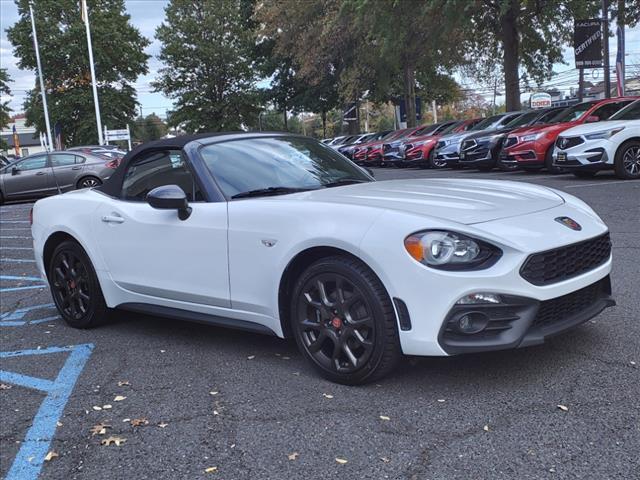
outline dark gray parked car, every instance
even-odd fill
[[[38,153],[16,161],[0,169],[0,203],[6,200],[10,200],[36,198],[64,192],[75,189],[97,186],[110,177],[119,162],[75,151],[57,151],[49,153]]]

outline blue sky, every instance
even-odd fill
[[[161,64],[156,58],[160,50],[160,44],[154,37],[155,30],[164,18],[164,9],[169,0],[125,0],[126,8],[131,17],[132,24],[137,27],[143,35],[153,41],[146,51],[151,56],[149,63],[149,74],[139,78],[136,84],[139,102],[145,115],[155,112],[163,117],[166,110],[171,108],[172,102],[162,94],[153,92],[150,83],[156,76]],[[7,40],[5,30],[18,20],[17,7],[12,0],[0,0],[0,66],[7,69],[13,81],[11,85],[13,95],[9,103],[14,112],[21,111],[26,90],[33,88],[35,78],[33,72],[18,69],[12,53],[12,46]],[[554,66],[554,72],[565,72],[556,83],[560,83],[562,88],[569,88],[578,75],[577,70],[570,71],[574,68],[572,48],[565,48],[564,57],[566,64],[559,63]],[[640,64],[640,26],[626,31],[627,49],[627,64]],[[596,82],[602,79],[602,70],[588,70],[585,79]],[[611,38],[610,44],[611,64],[615,66],[616,45],[615,38]],[[475,84],[466,78],[461,81],[466,86]],[[610,29],[615,32],[615,23]],[[524,101],[529,95],[523,95]],[[498,103],[503,100],[498,96]]]

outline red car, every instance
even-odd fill
[[[383,158],[383,145],[387,142],[401,138],[424,127],[423,125],[418,127],[415,127],[393,131],[381,139],[363,144],[354,152],[353,157],[355,162],[360,165],[379,165]]]
[[[471,128],[483,119],[478,117],[477,119],[465,120],[448,124],[445,127],[427,135],[410,138],[405,142],[401,148],[403,158],[399,166],[418,166],[422,168],[426,168],[435,166],[433,156],[434,149],[440,137],[446,134],[463,132]]]
[[[556,123],[519,128],[513,131],[508,135],[503,145],[500,157],[500,162],[508,166],[516,165],[520,168],[527,170],[539,169],[545,167],[552,173],[559,173],[562,169],[553,166],[552,153],[556,139],[561,132],[577,125],[605,120],[638,97],[620,97],[611,99],[588,101],[572,106],[562,111],[552,120]]]

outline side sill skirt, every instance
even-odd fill
[[[124,303],[117,306],[116,308],[132,312],[162,317],[179,320],[184,320],[192,322],[233,329],[274,336],[276,336],[275,332],[263,325],[253,322],[214,315],[207,314],[169,307],[150,304],[138,303]]]

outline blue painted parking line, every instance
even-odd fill
[[[13,287],[4,287],[0,288],[0,293],[11,292],[16,291],[38,289],[47,288],[48,286],[41,278],[37,277],[22,276],[0,275],[0,281],[19,281],[34,282],[34,285],[21,286]]]
[[[32,237],[30,236],[0,236],[0,239],[32,239]]]
[[[35,263],[35,260],[25,259],[2,258],[1,259],[0,257],[0,262],[4,262],[23,263]]]
[[[77,346],[59,347],[51,347],[38,350],[28,350],[9,352],[0,352],[0,359],[50,354],[66,352],[70,352],[56,379],[52,381],[6,371],[0,369],[0,381],[10,383],[45,392],[47,394],[33,420],[32,424],[27,433],[8,473],[4,480],[37,480],[57,426],[58,421],[63,412],[79,376],[83,369],[93,349],[93,344],[82,344]]]
[[[33,248],[31,247],[15,247],[3,246],[5,247],[0,247],[0,250],[33,250]]]
[[[21,308],[11,312],[7,312],[0,315],[0,326],[5,327],[10,327],[37,324],[56,320],[60,319],[58,315],[42,317],[32,320],[25,320],[25,317],[31,312],[42,310],[49,310],[55,307],[54,303],[45,304],[26,307]]]
[[[27,224],[30,222],[27,220],[2,220],[4,219],[0,220],[0,223],[16,223],[23,224]]]

